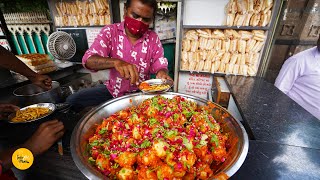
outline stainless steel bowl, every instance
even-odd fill
[[[52,114],[56,109],[56,108],[55,104],[51,103],[37,103],[39,104],[34,104],[20,109],[20,110],[24,110],[28,108],[34,108],[38,107],[47,108],[49,109],[49,112],[46,114],[42,116],[35,119],[34,119],[27,121],[15,122],[11,121],[15,116],[17,114],[13,113],[13,114],[9,116],[9,118],[8,122],[11,123],[15,124],[28,123],[40,120],[41,119],[43,119],[48,116]]]
[[[56,81],[52,81],[52,87],[50,90],[46,90],[36,85],[32,84],[30,84],[20,87],[13,91],[14,95],[19,98],[19,102],[21,106],[25,106],[34,104],[39,103],[60,103],[62,100],[62,91],[60,85],[60,83]]]
[[[168,85],[169,87],[165,89],[159,90],[150,90],[148,91],[141,89],[140,90],[145,93],[157,93],[166,92],[171,89],[171,88],[173,85],[173,81],[169,80],[157,79],[149,79],[151,80],[147,80],[143,82],[150,84],[148,85]]]
[[[88,163],[88,154],[86,151],[86,146],[88,138],[94,133],[94,125],[102,122],[103,118],[107,117],[125,108],[141,103],[142,101],[156,95],[137,93],[136,94],[132,94],[111,100],[90,111],[80,120],[75,128],[74,128],[71,139],[71,151],[74,162],[83,174],[90,179],[106,179],[106,177]],[[240,122],[231,116],[231,115],[227,110],[217,104],[211,113],[220,124],[223,131],[230,134],[229,142],[231,146],[228,152],[228,158],[223,164],[215,169],[215,177],[224,176],[231,177],[240,168],[244,161],[248,152],[249,143],[247,134],[244,128]],[[173,98],[176,94],[195,102],[199,105],[203,105],[207,104],[207,100],[185,94],[168,92],[166,93],[162,93],[161,95],[167,98]]]

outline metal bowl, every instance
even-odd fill
[[[62,100],[62,91],[60,87],[60,83],[56,81],[52,81],[52,87],[50,90],[46,90],[36,85],[32,84],[28,84],[24,86],[18,88],[13,91],[14,96],[16,96],[19,100],[19,102],[21,106],[25,106],[34,104],[39,103],[45,103],[49,102],[54,103],[60,103]]]
[[[106,176],[105,176],[88,163],[88,152],[86,152],[86,146],[88,138],[94,133],[96,125],[101,123],[103,119],[125,108],[141,103],[142,101],[156,95],[150,94],[136,93],[110,100],[89,112],[80,120],[75,128],[74,128],[71,139],[71,151],[74,162],[83,174],[89,179],[106,179]],[[216,105],[212,112],[213,117],[219,122],[224,132],[230,134],[229,139],[230,148],[228,150],[228,158],[224,163],[215,169],[215,174],[214,178],[225,177],[231,177],[240,168],[244,161],[248,152],[249,141],[248,140],[248,136],[244,128],[240,122],[234,118],[232,116],[228,111],[219,105],[215,104]],[[193,96],[179,93],[168,92],[160,94],[168,99],[178,95],[195,102],[199,105],[207,105],[207,100]]]
[[[34,104],[20,109],[20,110],[24,110],[28,108],[32,108],[39,107],[48,108],[49,110],[49,112],[45,115],[42,116],[38,118],[27,121],[15,122],[13,122],[10,120],[14,118],[16,114],[14,113],[9,116],[9,118],[8,122],[14,124],[28,123],[32,122],[37,121],[46,117],[50,115],[56,110],[56,106],[52,103],[37,103],[39,104]]]
[[[168,85],[169,87],[165,89],[157,90],[152,90],[148,91],[141,89],[140,90],[145,93],[156,93],[167,92],[173,85],[173,81],[169,80],[157,79],[149,79],[151,80],[147,80],[143,82],[150,84],[148,85]]]

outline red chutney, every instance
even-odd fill
[[[229,137],[221,132],[220,126],[208,111],[208,107],[199,107],[196,103],[179,96],[169,99],[159,95],[145,100],[140,104],[120,111],[103,120],[101,124],[97,126],[95,133],[88,139],[88,147],[90,156],[88,161],[100,171],[109,178],[124,179],[204,179],[212,177],[214,170],[210,168],[218,165],[226,161],[227,156],[226,144]]]

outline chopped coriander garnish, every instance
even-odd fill
[[[205,116],[205,119],[207,123],[210,127],[212,129],[214,129],[214,126],[207,116]]]
[[[193,146],[191,142],[189,142],[189,140],[187,138],[183,137],[183,145],[187,147],[186,148],[190,151],[192,151]]]
[[[201,148],[202,146],[200,143],[195,146],[197,148]]]
[[[144,140],[142,144],[141,143],[141,148],[146,148],[150,146],[151,146],[151,142],[148,140]]]
[[[144,153],[144,151],[140,151],[142,152],[139,152],[139,155],[142,157]]]
[[[153,137],[157,134],[160,129],[159,128],[155,128],[154,130],[153,128],[152,135]]]
[[[173,116],[175,121],[179,118],[179,114],[174,114]]]
[[[131,146],[135,148],[139,148],[139,146],[137,144],[131,143]]]
[[[101,135],[105,133],[107,130],[104,128],[102,128],[98,133]]]
[[[187,111],[188,110],[183,110],[182,114],[184,114],[188,120],[193,114],[193,112]]]
[[[218,138],[216,134],[213,134],[210,141],[211,141],[212,144],[214,142],[216,146],[219,146],[219,142]]]
[[[153,118],[152,117],[149,121],[151,126],[152,125],[153,125],[157,123],[158,122],[157,119]]]
[[[90,145],[91,147],[96,146],[100,143],[99,142],[98,140],[94,140],[94,141],[90,143]]]
[[[89,157],[88,161],[90,164],[94,164],[95,162],[96,161],[92,158],[94,157]]]
[[[120,164],[116,163],[111,167],[114,169],[118,168],[120,166],[118,165]]]
[[[169,130],[171,131],[167,131],[166,134],[167,137],[170,137],[178,135],[178,132],[174,130]]]

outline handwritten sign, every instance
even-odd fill
[[[208,74],[194,73],[193,74],[188,72],[180,72],[179,77],[178,92],[193,95],[202,98],[207,99],[207,94],[208,92],[211,88],[212,87],[213,75]]]
[[[87,28],[86,30],[88,45],[88,47],[90,47],[94,41],[97,36],[100,32],[102,28]]]

